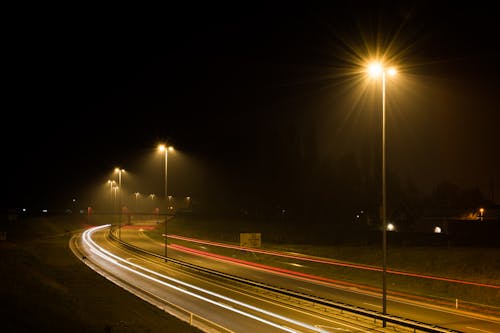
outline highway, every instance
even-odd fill
[[[85,257],[84,262],[114,282],[172,314],[189,321],[206,331],[265,332],[285,331],[294,332],[353,332],[394,331],[394,327],[382,329],[380,323],[374,323],[372,319],[340,313],[337,309],[317,305],[312,307],[310,303],[268,292],[240,283],[231,283],[219,277],[209,276],[170,263],[166,264],[163,259],[138,253],[125,248],[108,237],[108,226],[99,229],[89,230],[72,240],[72,248],[79,257]],[[243,262],[205,252],[202,245],[198,244],[199,250],[173,245],[168,248],[169,257],[216,271],[286,289],[380,312],[380,294],[340,286],[328,281],[319,281],[313,277],[292,275],[285,271],[277,271],[264,266],[251,266]],[[391,297],[388,301],[388,308],[391,315],[448,328],[461,332],[489,333],[500,332],[500,319],[462,312]],[[141,228],[123,228],[121,235],[122,240],[153,253],[164,254],[164,245],[147,237]]]

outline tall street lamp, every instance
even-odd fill
[[[396,73],[396,69],[392,67],[384,67],[380,62],[374,62],[368,67],[368,71],[371,77],[382,77],[382,202],[381,213],[383,240],[382,238],[383,256],[382,283],[382,309],[384,316],[387,312],[387,285],[386,281],[387,269],[387,230],[386,207],[386,132],[386,75],[394,76]],[[384,318],[383,323],[383,327],[386,327],[386,322]]]
[[[121,204],[122,200],[122,173],[126,170],[117,167],[114,170],[115,173],[118,173],[119,178],[118,187],[119,192],[118,201],[119,211],[118,209],[119,217],[119,223],[118,234],[118,238],[121,239],[121,228],[122,208]]]
[[[171,146],[166,146],[165,144],[161,144],[157,146],[160,152],[164,152],[165,160],[164,164],[165,168],[164,179],[165,177],[165,188],[166,212],[167,212],[165,216],[165,245],[164,243],[165,249],[165,261],[167,261],[167,244],[168,239],[167,234],[167,223],[169,207],[169,198],[167,188],[167,183],[168,177],[167,177],[168,155],[168,151],[174,151],[174,148]]]

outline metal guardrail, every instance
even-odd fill
[[[438,326],[396,316],[385,314],[375,311],[351,305],[333,301],[328,299],[310,295],[259,282],[220,272],[189,263],[166,257],[157,253],[151,252],[118,239],[113,233],[113,225],[109,233],[110,238],[131,249],[168,261],[181,266],[190,268],[204,273],[260,288],[306,301],[348,312],[370,318],[376,321],[385,322],[411,329],[415,332],[444,333],[462,333],[462,332]]]

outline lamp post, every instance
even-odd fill
[[[152,203],[152,209],[151,211],[154,215],[154,209],[155,211],[154,206],[154,200],[155,194],[150,194],[149,197],[151,197]]]
[[[172,198],[173,198],[170,194],[168,197],[168,210],[171,214],[173,211]]]
[[[122,197],[122,173],[126,170],[117,167],[114,170],[115,173],[118,173],[119,179],[118,186],[119,194],[118,199],[118,203],[119,223],[118,234],[118,238],[121,239],[121,227],[122,209],[121,205]]]
[[[117,194],[118,186],[115,184],[116,185],[112,186],[112,190],[114,194],[113,205],[113,211],[114,209],[114,203],[116,202]]]
[[[383,260],[382,279],[382,311],[384,315],[387,313],[387,285],[386,281],[387,269],[387,230],[386,207],[386,75],[394,76],[397,73],[394,67],[386,68],[379,62],[371,63],[368,69],[370,76],[375,77],[382,77],[382,202],[381,209],[382,231],[383,234],[382,239]],[[386,327],[386,322],[384,318],[383,323],[383,327]]]
[[[139,191],[134,193],[135,197],[135,211],[136,215],[138,211],[138,199],[140,195]]]
[[[113,188],[116,183],[114,180],[108,180],[107,182],[110,186],[110,203],[111,213],[114,209],[114,205],[113,194]]]
[[[167,225],[169,206],[169,198],[167,188],[167,184],[168,176],[167,178],[168,155],[168,151],[174,151],[174,148],[171,146],[166,146],[165,144],[161,144],[157,146],[160,152],[164,152],[165,160],[164,162],[165,170],[164,176],[165,180],[165,195],[166,205],[165,226],[165,245],[164,243],[165,249],[165,260],[167,263],[167,247],[168,243],[167,230]]]

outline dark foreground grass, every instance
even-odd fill
[[[62,217],[27,219],[8,224],[8,240],[0,242],[0,298],[2,303],[0,307],[1,331],[7,332],[195,332],[201,331],[147,303],[112,283],[83,264],[69,249],[71,231],[85,226],[86,220],[77,217],[66,216]]]

